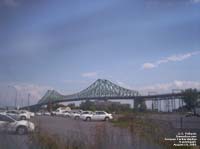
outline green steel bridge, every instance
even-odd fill
[[[44,96],[39,100],[37,104],[22,108],[30,108],[41,107],[42,105],[55,104],[53,103],[66,102],[76,101],[89,100],[133,100],[134,104],[134,107],[136,107],[143,101],[148,101],[148,100],[152,101],[152,109],[158,109],[159,106],[161,106],[161,100],[165,100],[166,102],[166,106],[171,106],[173,110],[175,107],[175,99],[179,99],[179,106],[183,106],[183,99],[182,101],[183,94],[182,92],[176,93],[160,94],[152,95],[148,95],[144,96],[140,95],[138,91],[127,89],[117,85],[107,80],[103,79],[98,79],[92,84],[87,88],[77,93],[69,95],[63,95],[54,90],[48,90]]]

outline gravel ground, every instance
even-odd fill
[[[104,136],[105,135],[104,139],[106,140],[112,139],[115,143],[114,145],[118,148],[130,149],[135,148],[144,148],[155,149],[160,147],[156,145],[146,143],[146,141],[139,139],[135,136],[130,135],[130,133],[125,129],[114,127],[108,122],[87,122],[79,120],[75,120],[68,118],[59,117],[43,116],[37,116],[30,120],[39,126],[39,131],[53,135],[58,136],[62,138],[73,137],[77,138],[81,140],[86,140],[91,143],[96,137],[97,132]],[[191,130],[195,130],[200,131],[200,118],[194,117],[184,117],[180,115],[170,114],[152,114],[147,117],[154,120],[161,120],[170,122],[175,128],[180,128],[180,118],[183,117],[183,128],[190,128]],[[14,134],[0,134],[0,149],[28,149],[28,135],[24,135],[22,136]],[[104,129],[98,129],[102,127]],[[107,139],[106,136],[110,136]]]

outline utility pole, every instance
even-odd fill
[[[17,109],[17,94],[18,96],[17,91],[16,89],[15,101],[15,106]]]
[[[30,93],[28,93],[28,104],[29,110],[30,112],[30,106],[29,108],[30,104]]]
[[[8,88],[13,88],[15,90],[15,94],[14,105],[15,109],[17,106],[17,93],[18,95],[16,87],[8,85]]]

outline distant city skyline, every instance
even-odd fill
[[[199,67],[200,61],[200,0],[186,0],[178,1],[170,0],[166,1],[154,0],[101,0],[83,1],[79,0],[75,1],[62,0],[58,1],[52,0],[45,1],[37,0],[1,0],[0,5],[0,99],[0,103],[5,102],[6,95],[12,100],[7,103],[11,103],[15,93],[13,88],[7,86],[13,86],[17,91],[21,97],[25,101],[29,92],[31,95],[31,103],[36,103],[44,94],[49,89],[54,89],[64,94],[69,94],[77,92],[87,87],[98,78],[109,80],[123,87],[140,91],[141,93],[146,94],[152,91],[160,93],[169,92],[174,89],[196,88],[200,89],[200,71]]]

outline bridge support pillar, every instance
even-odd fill
[[[138,99],[133,99],[133,109],[136,110],[138,106],[139,102]]]
[[[147,109],[145,100],[143,99],[141,99],[137,100],[139,99],[134,99],[134,110],[139,111],[145,111]]]
[[[172,113],[176,108],[176,104],[175,100],[176,100],[174,96],[171,100],[172,109]]]
[[[169,112],[169,100],[167,99],[164,100],[165,112]]]
[[[51,114],[52,111],[53,105],[50,101],[47,105],[47,109]]]
[[[158,111],[158,99],[153,99],[152,102],[152,111]]]
[[[180,108],[182,112],[183,111],[182,107],[183,109],[183,99],[180,98],[179,101],[179,110]]]
[[[162,111],[162,107],[161,106],[162,100],[160,99],[158,99],[158,112],[161,112]]]

